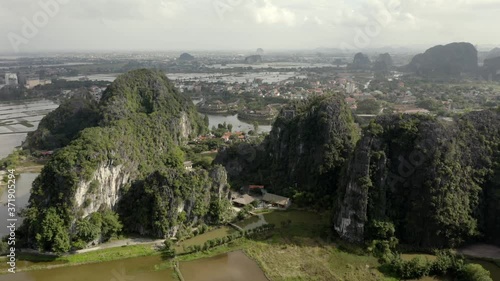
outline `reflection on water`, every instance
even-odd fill
[[[15,204],[17,212],[20,212],[28,203],[28,202],[33,181],[34,181],[39,174],[33,173],[25,173],[27,174],[22,174],[16,178],[16,200]],[[8,193],[4,190],[0,199],[0,237],[7,235],[7,224],[8,214],[7,210],[8,206],[6,205]],[[22,223],[22,219],[18,216],[17,226],[18,226]]]
[[[246,231],[252,229],[268,224],[268,223],[265,218],[264,215],[261,214],[257,216],[252,216],[252,217],[243,221],[237,223],[235,224],[242,228]]]
[[[220,227],[220,228],[206,232],[206,233],[198,235],[192,238],[186,240],[181,243],[181,245],[186,247],[191,246],[198,245],[202,245],[209,240],[212,240],[218,238],[222,238],[232,234],[233,233],[237,231],[235,229],[225,226]]]
[[[240,120],[239,120],[236,115],[228,115],[226,116],[222,115],[218,115],[199,113],[203,116],[207,115],[209,119],[209,130],[213,127],[218,127],[218,124],[222,124],[226,121],[226,124],[233,124],[233,132],[238,131],[242,131],[247,132],[254,129],[254,125]],[[271,125],[259,125],[258,130],[259,133],[267,133],[271,131],[272,127]],[[193,103],[196,105],[202,101],[201,99],[193,99]]]
[[[243,252],[237,251],[218,256],[212,258],[197,260],[180,264],[180,269],[183,276],[186,281],[266,281],[268,280],[256,262],[247,257]]]
[[[0,275],[0,281],[114,281],[172,281],[177,280],[172,269],[156,270],[172,263],[168,260],[164,260],[159,256],[149,256],[129,259],[76,266],[63,267],[51,269],[26,272],[19,272],[15,274]],[[197,260],[180,264],[180,269],[185,281],[266,281],[268,280],[257,264],[257,263],[247,257],[243,252],[239,251],[220,255],[212,258]]]
[[[19,272],[15,274],[4,275],[0,275],[0,281],[91,281],[131,281],[135,280],[140,281],[172,281],[176,280],[173,276],[173,272],[171,269],[158,271],[155,271],[155,266],[165,262],[158,256],[148,257],[135,258],[117,261],[107,262],[77,266],[64,267],[46,270],[42,270],[27,272]]]
[[[228,124],[232,124],[233,126],[233,132],[238,131],[242,131],[247,132],[254,129],[254,128],[253,124],[250,124],[242,121],[237,118],[237,115],[221,116],[223,115],[216,115],[206,114],[209,118],[209,129],[211,129],[214,125],[216,128],[218,124],[222,124],[225,122]],[[272,127],[271,125],[259,125],[258,128],[258,132],[261,133],[266,132],[270,132]]]

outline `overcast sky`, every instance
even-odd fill
[[[456,41],[465,41],[480,45],[500,43],[498,28],[500,24],[500,0],[256,0],[0,0],[0,52],[13,52],[16,48],[22,52],[73,50],[202,50],[223,49],[254,50],[259,47],[266,49],[312,49],[320,47],[338,48],[348,46],[363,48],[390,46],[410,46],[415,44],[428,46]],[[49,2],[53,4],[49,15],[42,6]],[[36,27],[35,31],[29,28],[32,24]]]

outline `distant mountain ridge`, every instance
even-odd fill
[[[441,45],[435,46],[427,50],[423,53],[415,56],[406,68],[406,70],[414,72],[418,75],[430,78],[443,78],[458,77],[464,74],[470,74],[474,75],[478,73],[478,53],[475,47],[470,43],[463,42],[459,43],[452,43],[445,45]]]

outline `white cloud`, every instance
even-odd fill
[[[483,30],[491,30],[500,25],[500,0],[70,0],[50,22],[30,43],[23,46],[23,52],[35,51],[39,49],[162,49],[166,48],[185,49],[219,48],[223,49],[288,48],[314,48],[320,46],[337,47],[339,42],[352,42],[357,30],[364,29],[376,19],[387,19],[377,36],[371,38],[370,47],[393,45],[424,44],[430,45],[444,43],[459,39],[475,43],[500,43],[498,38]],[[22,17],[31,18],[40,10],[38,3],[45,0],[0,0],[0,39],[0,52],[13,50],[6,39],[9,32],[21,32],[23,25]],[[218,3],[225,7],[222,18],[213,4]],[[396,9],[389,9],[391,3],[395,3]]]
[[[286,8],[281,8],[277,6],[272,4],[270,0],[264,0],[264,6],[257,8],[255,12],[256,14],[256,19],[257,23],[278,24],[283,23],[292,26],[295,24],[296,17],[295,13]]]

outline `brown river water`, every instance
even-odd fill
[[[177,280],[172,269],[158,269],[170,264],[168,260],[164,260],[159,256],[151,256],[130,259],[77,266],[62,267],[58,268],[0,275],[0,281],[161,281],[172,281]],[[249,258],[242,252],[238,251],[220,255],[215,257],[180,263],[180,269],[185,281],[266,281],[268,280],[255,262]]]

